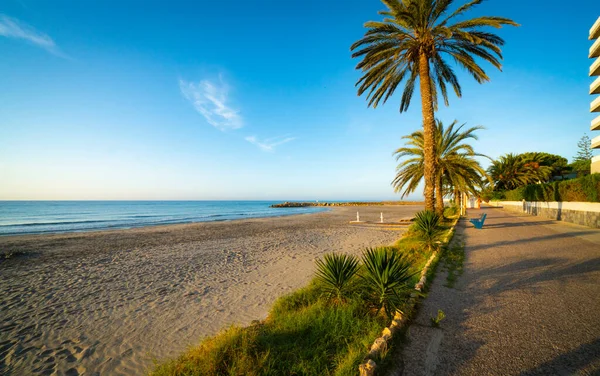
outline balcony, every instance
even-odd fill
[[[591,28],[589,32],[589,39],[591,40],[596,39],[600,37],[600,17],[598,17],[598,18]]]
[[[600,136],[596,136],[598,137],[594,137],[591,141],[591,148],[594,149],[599,149],[600,147]]]
[[[600,173],[600,155],[592,158],[591,163],[591,173]]]
[[[591,102],[590,107],[590,112],[600,112],[600,96]]]
[[[592,64],[590,68],[590,71],[589,76],[595,76],[600,75],[600,58],[597,58]]]
[[[594,80],[590,86],[590,95],[595,94],[600,94],[600,76]]]
[[[589,53],[589,58],[595,58],[600,56],[600,38],[598,38],[598,40],[597,38],[591,47],[590,46]]]
[[[597,117],[591,121],[590,129],[591,131],[600,130],[600,116]]]

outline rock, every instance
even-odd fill
[[[374,342],[369,352],[369,356],[371,357],[375,357],[379,355],[382,351],[386,350],[387,346],[387,343],[385,339],[381,337],[378,337]]]
[[[374,361],[369,359],[366,363],[359,365],[359,375],[362,376],[374,376],[375,374],[376,365]]]
[[[382,334],[382,338],[386,341],[387,341],[392,338],[392,333],[390,329],[386,327],[386,328],[383,329]]]

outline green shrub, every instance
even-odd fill
[[[495,201],[504,200],[506,199],[505,195],[505,191],[482,191],[481,194],[481,198],[484,202]]]
[[[510,201],[520,201],[524,199],[527,201],[559,201],[600,202],[600,174],[594,174],[571,180],[561,181],[545,184],[538,184],[530,185],[509,191],[503,192],[505,200]]]
[[[523,188],[517,188],[517,189],[509,191],[505,191],[504,194],[505,200],[510,201],[520,201],[524,198],[523,192]]]
[[[502,190],[502,192],[492,192],[491,196],[491,200],[500,200],[505,199],[505,194]]]
[[[448,207],[445,207],[444,209],[443,216],[446,218],[450,218],[455,216],[458,215],[459,210],[458,205],[457,207],[455,203],[450,203],[452,204]]]
[[[588,198],[581,184],[581,180],[585,178],[581,178],[568,181],[564,182],[558,186],[559,190],[559,196],[562,201],[588,201]]]
[[[316,265],[317,269],[316,274],[316,278],[323,286],[324,291],[330,298],[335,297],[338,302],[343,301],[347,296],[349,288],[353,278],[359,270],[359,261],[355,256],[344,254],[333,253],[324,255],[322,259],[316,259]]]

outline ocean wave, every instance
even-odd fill
[[[0,208],[0,235],[14,235],[98,231],[105,229],[119,229],[185,223],[220,221],[225,221],[248,218],[277,217],[310,212],[316,212],[326,210],[321,208],[307,208],[290,210],[280,209],[275,210],[268,207],[274,202],[214,202],[162,202],[138,204],[134,202],[121,203],[117,202],[100,203],[96,202],[66,202],[59,205],[54,205],[50,202],[39,202],[35,203],[3,202]],[[60,210],[55,210],[55,206],[60,206]]]
[[[81,220],[79,221],[69,221],[47,222],[35,222],[18,224],[0,225],[0,228],[15,227],[20,227],[41,226],[54,226],[61,225],[84,224],[98,223],[109,222],[114,222],[114,220]]]

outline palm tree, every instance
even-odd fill
[[[351,47],[353,58],[363,58],[356,68],[364,73],[357,83],[359,96],[367,92],[368,105],[375,108],[380,102],[385,103],[401,83],[405,82],[400,104],[400,113],[408,109],[414,91],[415,83],[418,77],[421,100],[424,134],[425,209],[434,210],[435,162],[435,144],[434,140],[435,124],[434,110],[437,106],[438,88],[445,102],[448,106],[447,83],[451,86],[457,96],[461,98],[461,88],[453,69],[444,58],[451,57],[457,65],[468,71],[479,84],[489,81],[489,77],[474,58],[481,58],[501,70],[500,61],[502,57],[500,46],[504,44],[504,40],[495,34],[480,30],[485,27],[499,28],[503,25],[519,26],[509,18],[483,16],[464,20],[464,14],[484,0],[473,0],[459,7],[450,13],[449,8],[453,0],[381,0],[388,9],[379,13],[384,16],[383,21],[371,21],[364,24],[367,30],[363,38],[354,43]]]
[[[461,198],[463,193],[469,193],[474,196],[481,197],[481,186],[487,182],[491,182],[491,178],[487,174],[481,167],[478,162],[469,157],[470,156],[455,156],[448,170],[445,171],[444,182],[443,186],[447,187],[447,192],[453,192],[456,206],[460,206]],[[477,155],[484,156],[479,154]]]
[[[476,152],[466,141],[470,139],[479,139],[474,132],[484,128],[480,126],[464,129],[465,124],[458,126],[456,119],[446,129],[441,121],[437,120],[434,132],[435,148],[436,153],[435,158],[436,169],[434,173],[436,194],[436,211],[439,215],[443,214],[443,207],[444,185],[451,187],[455,190],[472,191],[481,178],[487,176],[485,172],[473,157],[478,156],[485,156]],[[395,150],[396,160],[406,157],[410,157],[397,166],[397,175],[391,183],[396,192],[402,191],[402,197],[414,192],[424,175],[424,131],[420,130],[402,138],[408,140],[405,146]]]
[[[497,190],[512,190],[529,184],[533,184],[547,180],[551,171],[551,167],[541,165],[542,161],[533,154],[522,154],[518,155],[511,153],[499,157],[497,160],[492,161],[492,165],[489,167],[488,172],[495,184],[494,187]]]
[[[532,169],[536,176],[540,182],[545,183],[551,180],[553,171],[552,160],[557,157],[563,160],[566,166],[566,159],[559,156],[553,155],[547,153],[539,152],[528,152],[520,154],[523,159],[525,163],[525,167]]]

